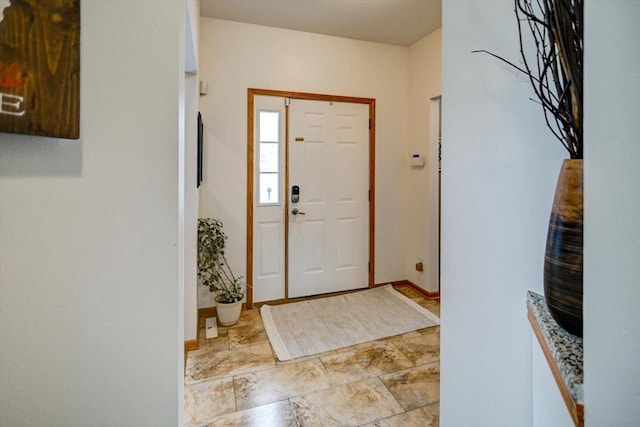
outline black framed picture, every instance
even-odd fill
[[[199,188],[202,181],[203,175],[203,127],[204,129],[203,123],[202,116],[200,112],[198,112],[197,123],[197,176],[197,188]]]

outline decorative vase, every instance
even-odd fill
[[[583,304],[583,160],[566,159],[562,164],[550,217],[546,246],[544,269],[544,290],[546,303],[552,316],[563,329],[576,336],[582,336],[583,326],[582,308]]]
[[[216,297],[216,308],[217,316],[219,321],[222,326],[231,326],[235,324],[239,319],[241,311],[242,305],[242,301],[238,301],[233,303],[225,303],[219,302]]]

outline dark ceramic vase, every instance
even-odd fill
[[[583,160],[568,159],[563,162],[558,181],[549,224],[545,255],[544,272],[544,290],[546,303],[552,316],[563,329],[576,336],[582,336],[583,328],[583,187]]]

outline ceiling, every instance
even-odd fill
[[[200,0],[200,16],[315,33],[402,46],[408,46],[441,27],[441,0]]]

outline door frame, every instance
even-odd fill
[[[369,261],[368,284],[369,288],[374,287],[375,253],[375,117],[375,99],[367,98],[273,90],[249,88],[247,93],[248,97],[247,104],[247,194],[246,263],[246,283],[253,283],[253,254],[254,184],[254,166],[255,159],[254,142],[254,96],[270,96],[294,99],[363,104],[369,105]],[[288,301],[288,247],[289,199],[288,195],[289,181],[289,105],[285,109],[285,121],[287,125],[285,131],[285,198],[284,239],[285,249],[284,253],[285,263],[284,270],[285,278],[284,301]],[[246,304],[250,309],[253,305],[253,293],[252,288],[248,286]]]
[[[438,286],[436,291],[440,293],[441,277],[441,189],[442,176],[441,165],[442,143],[441,123],[442,111],[442,96],[439,95],[429,100],[429,134],[429,162],[428,167],[429,181],[429,194],[428,198],[429,220],[429,229],[433,230],[437,229],[437,234],[434,238],[431,232],[431,237],[429,245],[428,265],[432,266],[429,271],[428,284],[437,283]],[[431,293],[435,290],[430,289]]]

